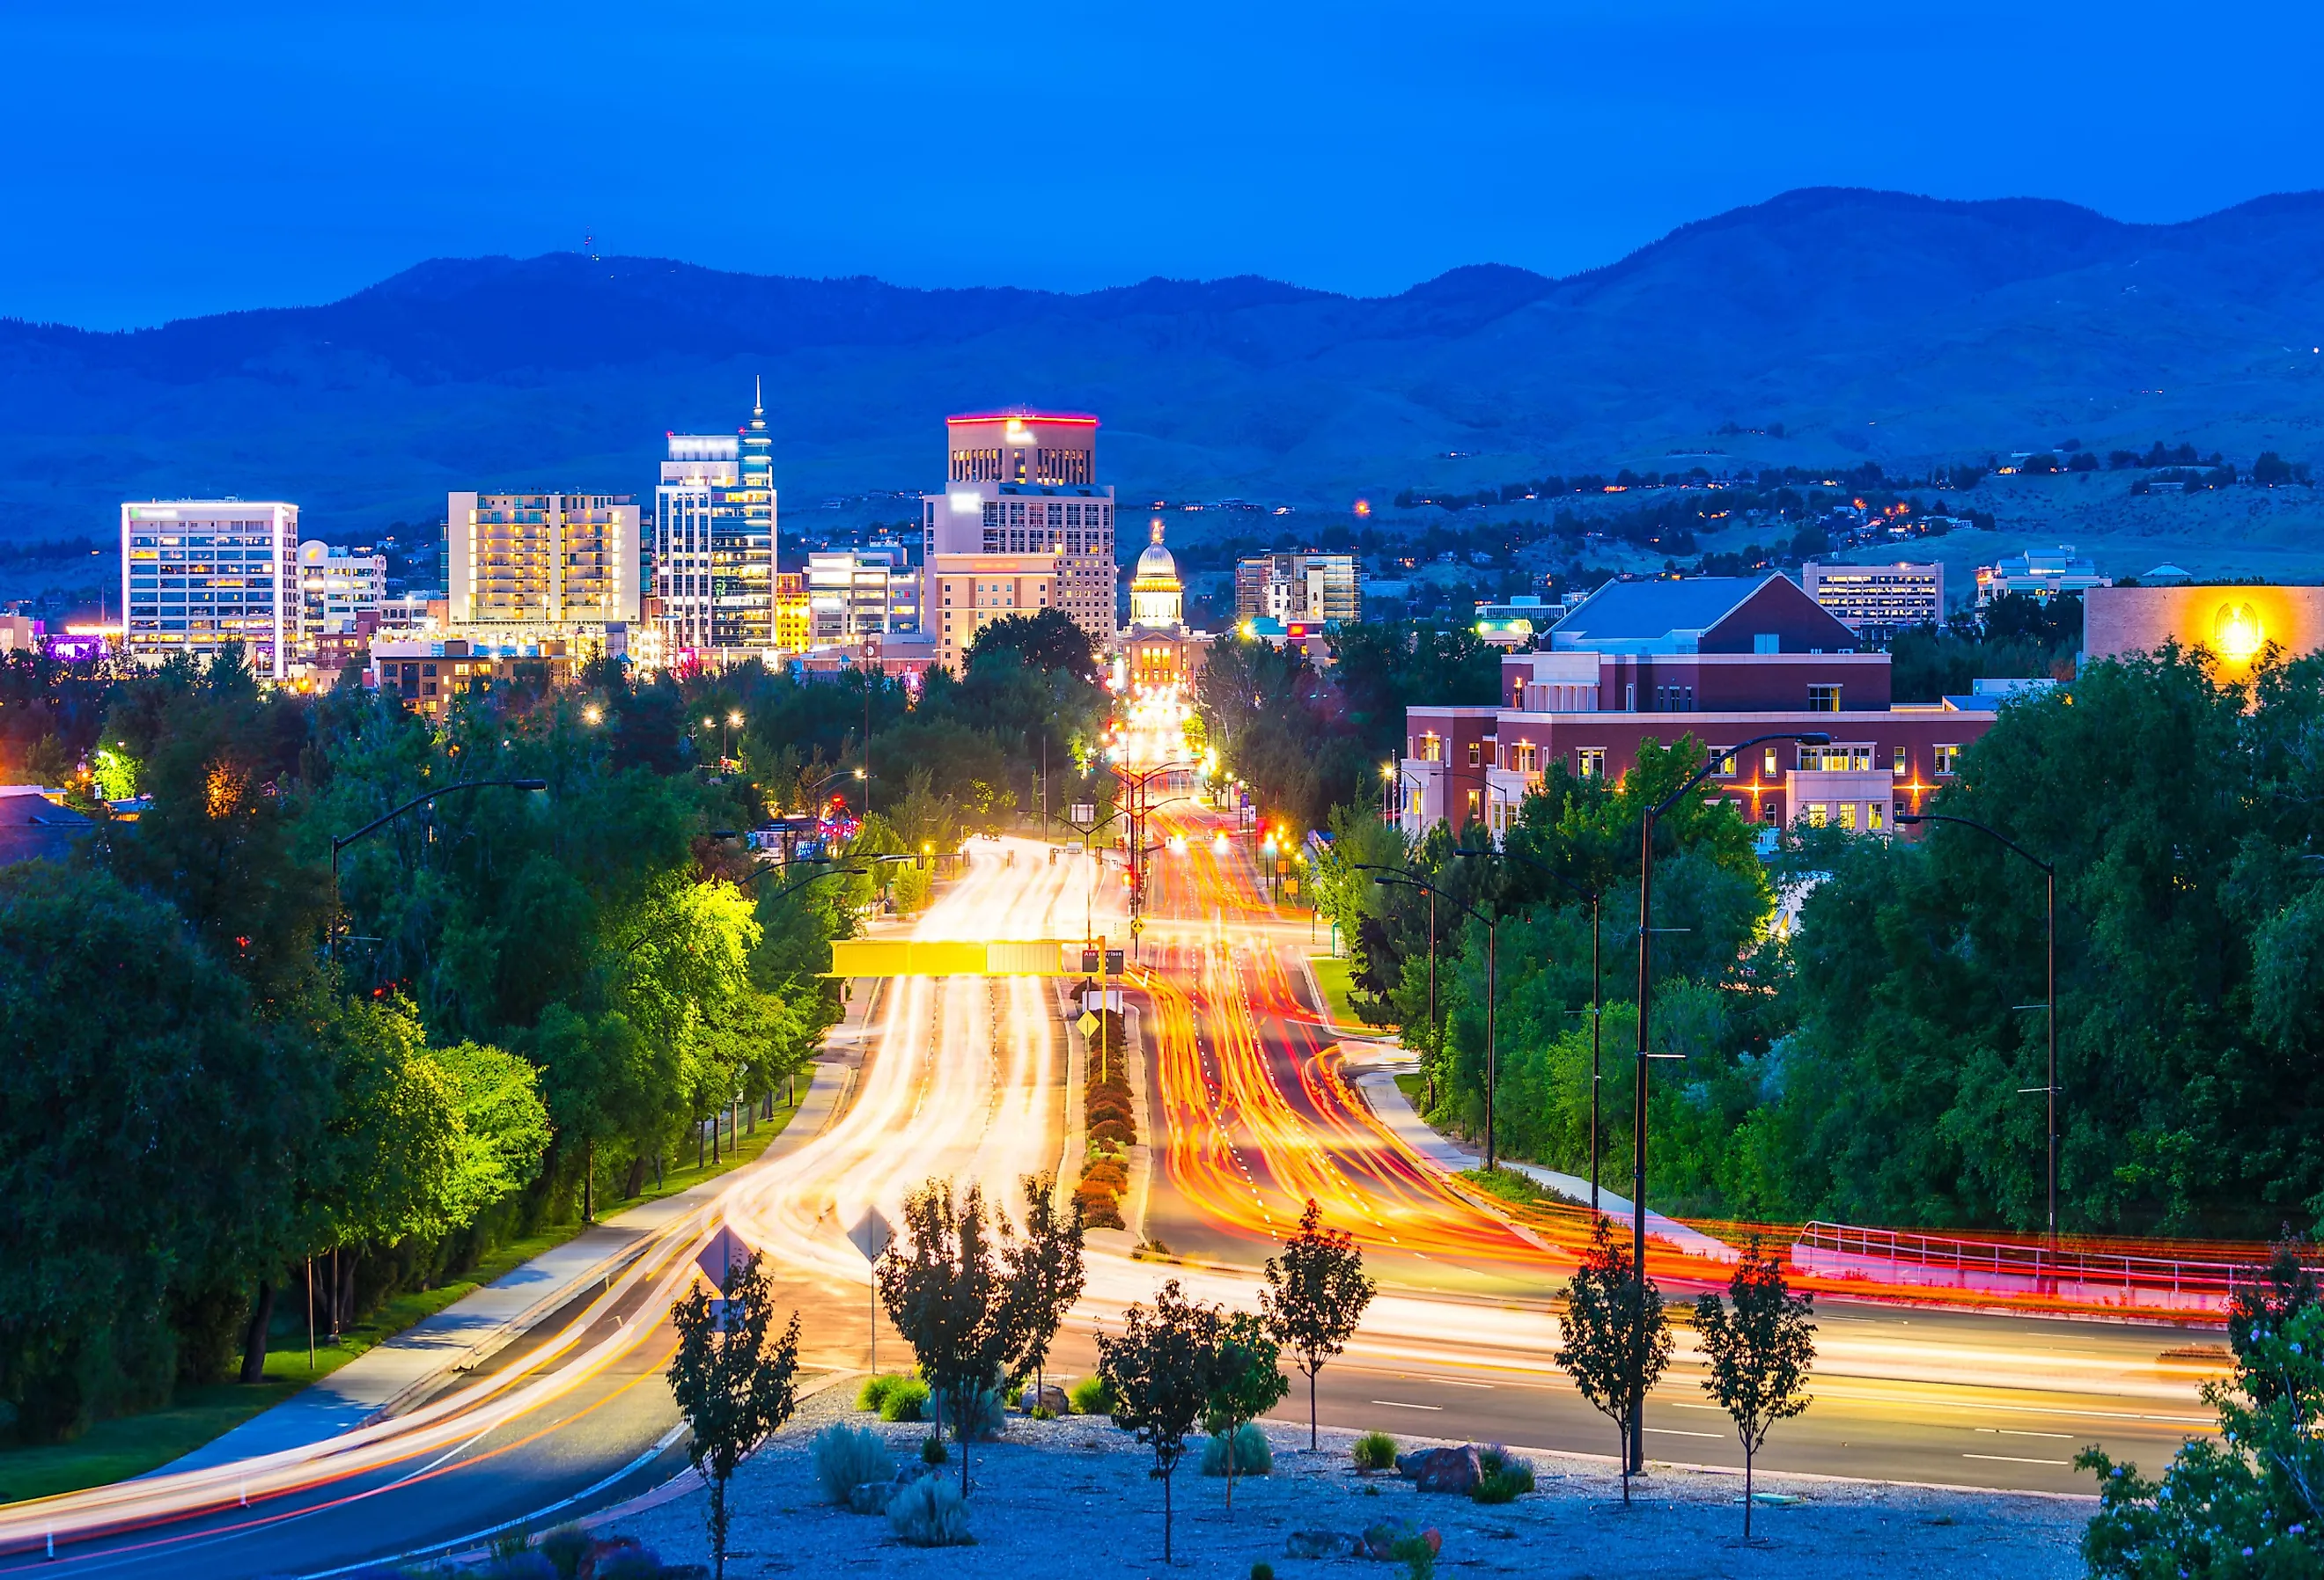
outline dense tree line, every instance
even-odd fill
[[[2070,1230],[2264,1236],[2324,1220],[2324,1091],[2315,1080],[2324,993],[2324,870],[2313,857],[2324,823],[2324,660],[2267,667],[2249,684],[2225,684],[2206,655],[2169,651],[2153,659],[2095,663],[2052,694],[2010,704],[1930,808],[1987,823],[2057,866],[2062,1223]],[[1651,1102],[1650,1190],[1665,1208],[1722,1215],[2036,1230],[2045,1207],[2043,1099],[2044,1000],[2044,913],[2042,873],[1973,831],[1938,827],[1918,842],[1800,827],[1764,861],[1733,810],[1682,804],[1661,825],[1655,907],[1655,938],[1654,1049],[1685,1058],[1660,1066]],[[1366,805],[1336,814],[1339,852],[1317,889],[1355,944],[1358,986],[1427,1061],[1435,1118],[1473,1131],[1482,1124],[1486,929],[1442,901],[1431,951],[1425,893],[1369,882],[1356,861],[1399,862],[1499,925],[1499,1142],[1505,1151],[1587,1173],[1592,994],[1590,908],[1535,866],[1485,855],[1482,830],[1435,831],[1411,851]],[[1627,1178],[1635,1021],[1638,809],[1702,761],[1691,736],[1611,785],[1549,773],[1508,845],[1603,899],[1603,1172]],[[1430,954],[1436,959],[1438,1024],[1426,1017]]]
[[[1323,827],[1333,806],[1366,799],[1377,808],[1383,783],[1381,765],[1404,754],[1405,708],[1413,704],[1446,700],[1489,703],[1498,690],[1499,651],[1465,629],[1443,630],[1409,622],[1362,622],[1336,629],[1329,668],[1322,670],[1296,650],[1252,640],[1222,640],[1210,647],[1197,688],[1197,705],[1211,744],[1231,771],[1251,787],[1255,802],[1270,819],[1278,816],[1302,830]]]
[[[275,1295],[314,1258],[322,1326],[336,1330],[394,1290],[451,1278],[491,1247],[633,1195],[717,1114],[739,1115],[792,1081],[838,1013],[828,947],[881,889],[925,892],[928,873],[913,863],[790,889],[739,836],[761,819],[844,794],[862,854],[945,849],[1020,805],[1047,748],[1062,794],[1095,739],[1105,700],[1086,642],[1059,615],[991,627],[957,680],[935,673],[916,691],[873,675],[809,680],[758,668],[642,679],[605,663],[558,688],[544,672],[461,698],[438,725],[362,687],[354,670],[320,696],[260,687],[236,653],[146,672],[17,657],[0,666],[6,746],[40,778],[73,786],[98,827],[68,865],[36,861],[0,869],[0,1008],[14,1055],[0,1070],[0,1187],[14,1206],[0,1230],[0,1425],[30,1440],[69,1436],[99,1415],[162,1402],[178,1381],[261,1375]],[[475,781],[541,781],[542,791],[497,786],[439,796],[392,819],[333,858],[333,841],[437,790]],[[115,819],[94,793],[101,778],[146,799],[140,816]],[[861,760],[870,724],[870,777],[836,765]]]

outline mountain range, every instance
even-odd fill
[[[2187,223],[2140,226],[2042,199],[1960,202],[1858,189],[1809,189],[1688,225],[1605,267],[1559,280],[1495,263],[1457,269],[1393,297],[1360,300],[1253,277],[1144,283],[1076,295],[1010,289],[913,290],[863,278],[814,280],[716,272],[668,260],[561,255],[431,260],[332,304],[207,316],[123,333],[0,319],[0,538],[107,535],[120,499],[222,494],[299,501],[309,529],[352,537],[396,520],[435,521],[451,488],[534,485],[650,494],[664,433],[739,427],[762,379],[787,513],[826,496],[939,484],[946,412],[1021,404],[1100,413],[1101,476],[1130,498],[1239,497],[1328,509],[1408,487],[1452,488],[1713,451],[1738,465],[1875,460],[1908,468],[2061,443],[2142,448],[2157,437],[2245,457],[2263,449],[2324,464],[2324,192],[2271,196]]]

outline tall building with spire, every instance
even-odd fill
[[[654,593],[665,661],[730,662],[764,655],[777,647],[775,564],[778,526],[778,493],[773,481],[772,444],[764,415],[762,390],[755,379],[752,420],[733,435],[670,434],[656,496],[654,535]]]

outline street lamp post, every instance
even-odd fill
[[[1951,814],[1898,814],[1895,821],[1904,827],[1932,823],[1951,824],[1976,830],[2015,852],[2042,872],[2045,880],[2047,1065],[2046,1102],[2047,1236],[2053,1267],[2056,1259],[2059,1232],[2059,1170],[2057,995],[2055,915],[2056,872],[2054,864],[2043,860],[2006,836],[1980,822]]]
[[[1435,945],[1437,940],[1436,892],[1433,887],[1429,889],[1429,915],[1427,1014],[1432,1035],[1437,1032]],[[1398,877],[1409,877],[1407,870],[1369,864],[1350,864],[1354,870],[1389,873]],[[1432,1107],[1434,1095],[1432,1079],[1430,1097]]]
[[[1711,775],[1722,760],[1767,742],[1789,740],[1803,745],[1829,744],[1830,735],[1822,732],[1784,732],[1760,735],[1727,748],[1712,748],[1702,767],[1660,801],[1646,808],[1642,821],[1637,1019],[1636,1071],[1634,1094],[1633,1219],[1634,1292],[1628,1453],[1632,1474],[1643,1471],[1643,1341],[1646,1208],[1646,1200],[1649,1080],[1649,1019],[1652,937],[1651,901],[1655,833],[1660,818]]]
[[[1502,848],[1490,852],[1465,849],[1455,850],[1455,855],[1472,857],[1491,855],[1528,866],[1551,878],[1590,906],[1592,920],[1592,1076],[1590,1141],[1591,1173],[1591,1206],[1594,1214],[1600,1208],[1601,1052],[1603,981],[1600,956],[1602,889],[1585,890],[1544,863]]]
[[[1427,786],[1425,781],[1392,761],[1382,764],[1383,791],[1383,823],[1398,821],[1402,808],[1400,793],[1404,782],[1408,782],[1420,790],[1425,800]],[[1392,802],[1397,806],[1397,813],[1390,813],[1389,807]]]
[[[545,791],[549,786],[544,779],[505,779],[464,781],[432,790],[405,802],[371,822],[344,835],[332,836],[331,858],[334,899],[336,903],[338,891],[341,854],[345,848],[381,828],[407,812],[446,795],[487,788],[513,788],[534,792]]]
[[[1485,1093],[1485,1140],[1484,1168],[1489,1174],[1497,1165],[1495,1101],[1497,1086],[1497,920],[1446,894],[1442,896],[1447,903],[1486,926],[1488,932],[1487,1036]],[[1408,875],[1374,878],[1382,886],[1403,886],[1428,891],[1432,897],[1432,936],[1434,929],[1434,901],[1442,892],[1429,882]],[[1431,952],[1432,1001],[1434,978],[1434,948]],[[1378,872],[1388,869],[1367,868]]]

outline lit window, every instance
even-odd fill
[[[1901,779],[1908,776],[1908,753],[1906,746],[1899,745],[1893,749],[1893,772],[1895,777]]]
[[[1852,830],[1857,827],[1856,802],[1843,802],[1837,805],[1838,825],[1842,829]]]
[[[1481,758],[1481,746],[1480,743],[1472,742],[1467,745],[1467,761],[1470,767],[1477,767],[1480,765]]]
[[[1827,820],[1827,807],[1821,803],[1810,803],[1805,808],[1807,821],[1811,827],[1819,827],[1826,826]]]
[[[1957,744],[1938,744],[1933,748],[1934,772],[1940,777],[1950,777],[1956,772],[1960,747]]]
[[[1606,750],[1603,746],[1575,749],[1575,769],[1577,776],[1585,779],[1603,779],[1606,770]]]
[[[1765,748],[1763,763],[1764,776],[1767,778],[1774,778],[1778,772],[1777,760],[1779,752],[1775,746],[1770,745]]]
[[[1837,684],[1811,684],[1808,688],[1808,712],[1840,712],[1840,687]]]

